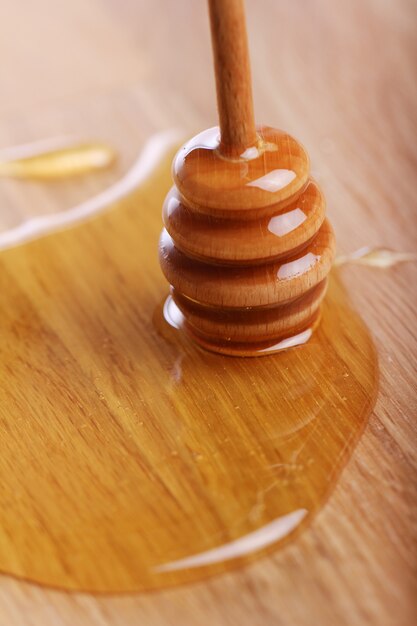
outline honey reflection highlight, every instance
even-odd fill
[[[300,509],[280,517],[261,528],[241,538],[205,552],[182,559],[161,565],[154,569],[158,572],[164,572],[205,566],[224,562],[251,554],[275,544],[291,533],[299,524],[308,512],[304,509]]]

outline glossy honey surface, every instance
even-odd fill
[[[79,226],[0,252],[0,352],[0,417],[1,427],[0,486],[0,571],[59,588],[118,592],[151,589],[197,580],[242,564],[294,538],[325,502],[364,427],[373,404],[376,387],[376,361],[371,336],[351,307],[336,275],[331,278],[320,326],[308,343],[265,359],[232,358],[206,352],[164,320],[163,308],[168,290],[155,253],[160,228],[160,207],[169,182],[169,163],[166,159],[148,181],[119,198],[107,213]]]
[[[160,260],[162,269],[172,288],[172,298],[182,317],[180,326],[202,346],[212,351],[239,356],[256,356],[269,354],[301,332],[310,332],[316,327],[335,248],[333,231],[325,215],[325,199],[318,185],[309,178],[309,158],[300,143],[284,132],[267,127],[258,127],[258,142],[236,158],[226,158],[220,151],[219,129],[215,127],[197,135],[179,150],[173,162],[174,186],[168,194],[163,205],[164,228],[160,240]]]
[[[301,144],[285,132],[264,126],[258,128],[258,144],[247,148],[237,159],[226,158],[219,152],[220,140],[220,132],[218,126],[208,129],[194,137],[179,150],[173,162],[173,176],[176,186],[188,205],[198,212],[231,218],[238,216],[249,219],[273,213],[276,204],[284,206],[301,191],[308,181],[309,169],[309,158]]]

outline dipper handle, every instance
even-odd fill
[[[221,138],[219,152],[226,157],[237,157],[250,147],[256,145],[257,137],[254,117],[249,54],[243,0],[208,0],[209,9],[216,84],[217,100]]]

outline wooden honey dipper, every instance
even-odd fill
[[[174,186],[167,195],[163,208],[164,229],[160,239],[160,261],[163,273],[171,285],[172,298],[166,302],[166,315],[187,331],[195,341],[211,351],[242,356],[257,356],[274,352],[307,341],[319,319],[321,302],[326,291],[327,277],[333,262],[335,246],[333,231],[325,215],[325,199],[319,187],[309,176],[309,158],[303,147],[285,132],[264,126],[255,126],[243,0],[209,0],[209,4],[220,127],[211,128],[195,136],[179,150],[173,161]]]

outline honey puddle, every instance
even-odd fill
[[[161,206],[170,182],[171,154],[165,154],[150,176],[138,170],[107,196],[93,200],[88,209],[71,215],[74,221],[110,208],[86,223],[30,241],[70,222],[47,224],[5,233],[0,258],[0,448],[0,571],[59,588],[101,592],[127,592],[191,582],[250,561],[294,539],[323,506],[362,433],[375,400],[377,385],[377,361],[370,333],[350,305],[336,273],[332,276],[319,327],[307,343],[265,358],[242,359],[211,354],[195,346],[186,336],[165,322],[163,311],[167,288],[157,261],[157,244],[161,223]]]
[[[75,176],[110,166],[116,160],[116,153],[110,146],[100,143],[72,142],[68,139],[60,138],[53,138],[11,148],[0,150],[0,177],[45,180],[51,180]]]

